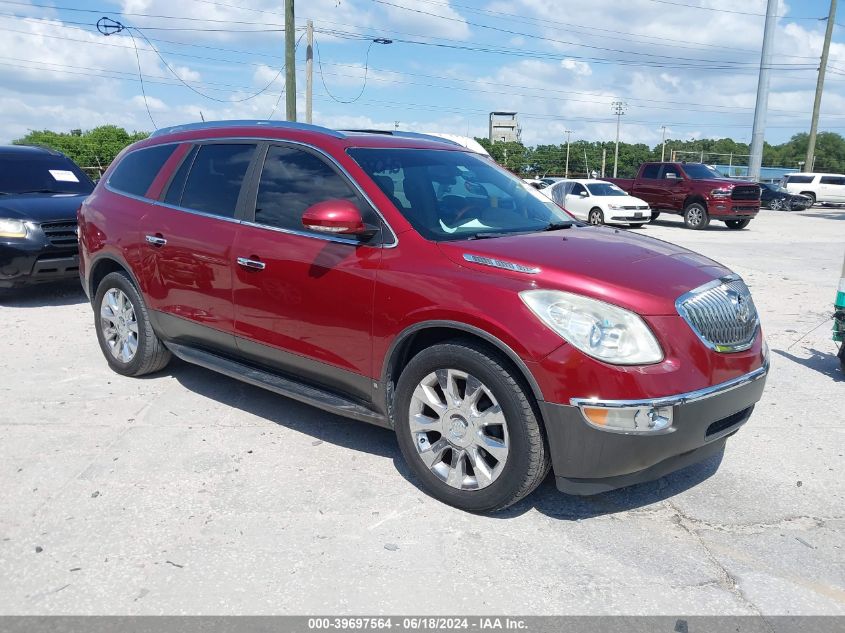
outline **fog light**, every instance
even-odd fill
[[[613,408],[583,405],[581,409],[583,415],[587,422],[593,426],[600,429],[610,431],[632,433],[652,433],[664,430],[672,426],[672,407],[613,407]]]

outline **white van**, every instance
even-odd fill
[[[822,173],[789,173],[784,178],[784,187],[791,193],[800,194],[810,197],[814,202],[827,203],[845,203],[845,175]]]

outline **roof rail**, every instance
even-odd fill
[[[329,135],[338,138],[345,138],[345,135],[338,131],[325,127],[302,123],[285,121],[259,120],[228,120],[201,122],[190,123],[157,129],[149,136],[152,138],[168,134],[188,131],[203,130],[225,127],[266,127],[278,129],[288,129],[317,132]]]
[[[339,132],[387,135],[406,138],[414,138],[422,140],[426,140],[443,143],[455,146],[464,147],[459,143],[447,138],[421,133],[406,131],[390,130],[368,129],[346,129]]]

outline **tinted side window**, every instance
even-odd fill
[[[368,215],[369,211],[361,202],[349,184],[324,161],[311,153],[298,149],[280,146],[271,146],[268,150],[259,185],[255,213],[255,222],[264,225],[298,231],[306,231],[302,223],[302,216],[306,209],[317,203],[331,199],[344,199],[356,204],[367,222],[374,221]]]
[[[161,168],[177,147],[176,143],[151,147],[130,152],[119,163],[109,177],[108,185],[116,190],[138,196],[144,196]]]
[[[663,168],[661,177],[665,179],[679,179],[680,175],[678,169],[673,165],[665,165]]]
[[[837,176],[822,176],[820,179],[820,184],[842,185],[845,184],[845,178]]]
[[[246,172],[253,157],[256,145],[248,144],[225,144],[205,144],[199,148],[187,178],[179,206],[219,216],[231,218],[235,215],[237,202]]]
[[[657,179],[659,176],[660,164],[650,164],[645,166],[643,170],[641,178],[648,179]]]
[[[810,176],[788,176],[786,182],[789,183],[794,183],[798,184],[811,183],[814,177]]]
[[[197,153],[199,146],[194,146],[183,159],[182,163],[174,175],[168,187],[164,202],[177,206],[180,204],[185,185],[186,179]]]

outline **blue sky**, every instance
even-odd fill
[[[314,21],[322,73],[315,58],[314,122],[334,127],[393,127],[397,120],[403,129],[485,135],[489,110],[518,110],[526,144],[563,143],[568,128],[574,139],[612,139],[616,133],[610,103],[618,99],[627,103],[622,140],[657,144],[664,124],[670,138],[730,137],[750,141],[766,0],[590,0],[298,0],[297,38],[308,17]],[[7,142],[31,129],[90,128],[107,122],[143,131],[157,126],[200,119],[284,117],[283,76],[278,76],[283,59],[282,0],[19,0],[0,4],[0,142]],[[775,44],[776,53],[766,139],[775,144],[808,129],[818,61],[829,3],[824,0],[791,1],[780,5]],[[836,26],[819,129],[845,132],[845,29]],[[126,32],[105,37],[93,25],[103,15],[140,29],[135,35],[147,99],[142,96],[134,44]],[[297,54],[300,119],[304,105],[304,37]],[[371,43],[375,37],[393,39],[393,44]],[[367,62],[367,83],[361,94]]]

